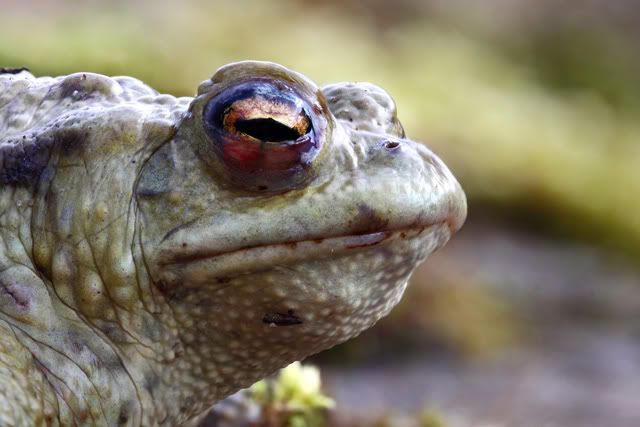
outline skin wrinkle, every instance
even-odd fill
[[[93,261],[94,266],[90,266],[91,269],[95,269],[100,277],[104,277],[104,276],[100,274],[100,270],[97,266],[97,261],[95,257],[95,254],[93,250],[90,250],[90,254]],[[110,294],[109,295],[108,287],[105,287],[105,291],[107,292],[107,295],[113,304],[115,304]],[[76,308],[70,305],[65,304],[66,305],[73,311],[77,311]],[[86,238],[81,240],[81,241],[85,241],[89,242],[89,246],[93,249],[91,246],[90,242]],[[58,299],[59,297],[64,304],[64,302],[64,300],[58,294]],[[80,312],[78,312],[78,316],[81,316]],[[135,340],[135,337],[131,336],[130,337]],[[54,289],[56,288],[55,283],[53,287]],[[116,312],[116,316],[118,316],[117,310]],[[127,331],[122,331],[128,334]]]
[[[136,234],[139,240],[138,241],[142,256],[140,257],[143,264],[143,268],[136,268],[137,271],[141,271],[144,270],[148,275],[149,270],[149,266],[147,263],[147,257],[144,256],[144,245],[142,245],[141,234],[142,227],[139,226],[139,222],[136,228]],[[171,305],[167,304],[161,292],[157,295],[163,300],[164,306],[167,309],[171,312],[171,319],[175,322],[176,314]],[[174,339],[178,341],[173,343],[172,349],[174,349],[178,343],[181,348],[186,348],[186,344],[183,340],[179,332]],[[153,297],[155,303],[156,293],[155,295],[156,288],[155,284],[149,276],[149,281],[150,285],[149,288],[152,292]],[[166,361],[160,361],[164,364],[167,364],[175,360],[175,355],[172,360]],[[136,258],[134,255],[134,262],[137,266]],[[156,403],[155,398],[152,401],[155,406]]]
[[[47,96],[44,96],[39,102],[37,108],[36,106],[35,111],[42,112],[42,115],[47,116],[56,106],[55,104],[51,104],[51,106],[48,110],[44,111],[43,105],[47,100]],[[23,127],[26,129],[29,129],[35,126],[34,122],[36,115],[31,115],[30,120],[27,126]]]
[[[129,311],[127,308],[122,306],[115,301],[111,294],[109,290],[109,286],[104,286],[105,290],[112,304],[116,310],[114,310],[117,318],[117,322],[121,325],[121,330],[135,342],[144,347],[151,352],[153,352],[153,347],[145,343],[139,339],[139,337],[129,331],[128,326],[123,323],[120,314],[117,309],[119,308],[126,312]],[[95,257],[95,251],[92,249],[91,253],[94,263],[93,267],[97,270],[99,277],[104,277],[100,270],[99,265]],[[136,347],[135,351],[140,352]],[[142,356],[142,353],[138,353]]]
[[[144,255],[144,248],[142,244],[142,239],[140,230],[141,228],[139,223],[137,222],[136,232],[137,240],[142,256],[140,257],[144,268],[139,268],[137,264],[140,262],[134,255],[134,263],[136,263],[136,270],[140,275],[144,271],[147,275],[148,280],[151,285],[149,288],[151,292],[151,296],[154,301],[154,305],[158,306],[158,303],[156,299],[155,287],[152,281],[148,275],[150,270],[148,265],[146,262],[146,258]],[[132,253],[135,254],[134,247],[135,242],[135,238],[134,238],[131,245]],[[171,308],[167,305],[170,311]],[[156,314],[155,312],[152,314]]]
[[[100,233],[106,229],[111,225],[111,223],[104,227],[104,228],[100,230],[96,233],[95,233],[96,235]],[[86,164],[86,162],[83,162],[84,167],[85,165],[85,170],[88,170],[88,168]],[[34,230],[35,228],[35,227],[31,229]],[[48,229],[47,231],[49,231]],[[90,237],[89,235],[88,237]],[[117,219],[116,220],[117,222]],[[124,364],[123,365],[124,367]]]
[[[75,363],[73,359],[61,352],[55,348],[45,343],[34,338],[21,328],[14,326],[19,330],[26,336],[30,339],[38,344],[48,348],[61,356],[66,359],[72,364],[76,366],[82,373],[84,373],[88,383],[90,384],[97,395],[101,395],[98,389],[93,383],[89,375],[79,364]],[[52,376],[60,381],[67,386],[70,391],[71,389],[64,380],[57,376],[39,360],[35,354],[31,352],[32,358],[38,362],[37,366],[41,366],[45,368]],[[105,415],[104,409],[101,399],[99,403],[102,414]],[[63,400],[65,399],[59,395]],[[86,405],[90,407],[92,405]]]
[[[17,191],[17,188],[13,187],[10,187],[9,190],[10,192],[7,196],[9,200],[14,200],[16,191]],[[8,212],[10,204],[9,205],[8,203],[6,208],[1,210],[0,213],[0,219],[2,219]]]
[[[127,308],[120,305],[113,297],[110,291],[109,286],[104,287],[106,293],[115,309],[114,311],[118,322],[123,329],[123,331],[135,341],[137,338],[133,335],[128,332],[126,328],[122,323],[118,310],[119,308],[127,312]],[[87,241],[90,247],[90,253],[94,264],[93,267],[98,274],[98,276],[102,278],[105,277],[101,270],[98,262],[95,256],[96,251],[94,246],[92,246],[92,242],[88,238],[84,238],[83,241]]]
[[[80,365],[75,364],[75,362],[65,354],[59,351],[53,347],[43,342],[37,340],[20,328],[17,328],[28,337],[39,344],[44,346],[59,354],[77,366],[85,375],[91,384],[93,385],[88,374],[84,371]],[[126,367],[115,348],[111,344],[107,338],[103,336],[104,343],[105,342],[112,347],[113,353],[118,359],[120,365],[129,377],[132,384],[136,384]],[[80,319],[89,327],[93,329],[95,333],[102,336],[102,332],[93,325],[91,321],[86,318],[79,312],[74,310],[69,306],[68,307],[73,310],[78,317]],[[54,287],[49,287],[49,290],[55,293],[60,303],[66,305],[64,302],[56,292]],[[94,389],[98,395],[100,394],[94,385]],[[101,409],[104,415],[104,410],[100,401]],[[8,315],[0,313],[3,317]],[[113,375],[110,371],[109,375]],[[34,359],[37,359],[34,354]],[[9,325],[17,327],[15,325]]]
[[[138,400],[141,401],[137,388],[136,383],[133,377],[127,369],[126,365],[122,359],[119,353],[119,349],[114,345],[111,342],[103,333],[100,329],[95,326],[90,320],[86,318],[78,311],[77,311],[67,304],[64,301],[58,294],[54,286],[50,286],[52,287],[48,287],[49,291],[54,293],[60,303],[68,308],[74,312],[78,318],[84,322],[86,326],[93,330],[93,333],[101,337],[103,342],[107,344],[111,349],[113,353],[111,354],[115,355],[123,372],[128,376],[129,380],[134,387],[138,396]]]
[[[62,421],[60,417],[61,414],[59,410],[60,404],[55,388],[46,375],[41,371],[44,379],[45,380],[56,397],[53,401],[57,407],[58,411],[56,411],[56,417],[58,420],[59,425],[61,425]],[[9,331],[13,336],[15,342],[20,342],[11,324],[5,321],[6,328],[3,328]],[[41,368],[38,363],[34,363],[34,367],[39,370],[41,370]],[[37,362],[32,353],[30,353],[33,359]],[[44,395],[42,395],[42,402],[44,402]]]
[[[10,259],[15,267],[15,265],[21,266],[26,268],[33,273],[36,274],[36,272],[32,267],[30,264],[23,263],[22,261],[10,258]],[[27,249],[22,241],[19,237],[19,233],[15,233],[18,235],[17,240],[19,240],[25,252],[24,254],[26,259]],[[5,242],[4,248],[5,246],[5,251],[9,252],[9,248]],[[7,267],[11,269],[12,266]],[[17,230],[13,230],[17,232],[19,231]],[[4,244],[4,239],[3,242]]]
[[[94,326],[88,319],[84,319],[81,313],[77,313],[78,317],[84,320],[87,326],[92,329],[94,333],[101,337],[103,342],[110,347],[119,364],[119,366],[122,370],[127,376],[130,382],[134,387],[138,401],[141,402],[142,400],[140,396],[138,388],[132,374],[128,370],[126,365],[120,354],[120,349],[109,340],[100,329]],[[141,418],[143,418],[144,410],[141,406],[140,411]]]
[[[51,291],[49,292],[53,292],[58,300],[58,302],[67,307],[71,311],[75,312],[76,316],[85,323],[88,327],[92,329],[95,334],[99,335],[108,346],[112,348],[113,354],[115,354],[120,364],[124,371],[129,377],[130,382],[135,385],[135,382],[133,378],[129,373],[126,368],[125,364],[121,358],[116,348],[111,344],[110,340],[103,336],[102,332],[92,324],[92,322],[87,319],[79,312],[75,310],[70,306],[64,302],[64,301],[57,292],[54,285],[47,288]]]
[[[105,229],[94,232],[71,243],[72,246],[79,246],[82,242],[89,241],[90,237],[95,237],[105,231],[107,227],[112,227],[115,222],[127,215],[125,212],[124,214],[114,220],[107,226],[105,226]],[[31,228],[35,231],[40,231],[45,233],[52,234],[56,237],[62,240],[67,237],[65,234],[60,232],[56,230],[51,230],[46,227],[42,227],[36,226]],[[15,227],[3,227],[3,230],[12,231],[17,234],[20,230]]]
[[[126,216],[128,219],[128,212],[124,212],[109,222],[100,229],[85,235],[79,240],[71,244],[74,246],[79,246],[83,242],[91,242],[90,238],[96,237],[105,232],[109,229],[116,223]]]
[[[18,233],[18,239],[20,242],[23,250],[23,254],[25,258],[28,258],[29,251],[29,247],[33,246],[32,245],[32,241],[26,242],[24,241],[22,237],[22,233]],[[28,268],[35,274],[35,269],[31,269],[31,267],[26,267]]]
[[[147,298],[145,298],[143,290],[141,285],[142,281],[140,280],[138,268],[137,264],[136,264],[134,255],[135,251],[134,245],[136,233],[135,228],[137,208],[135,197],[133,196],[135,187],[131,191],[132,197],[130,197],[129,204],[129,208],[127,214],[126,224],[133,224],[133,234],[129,248],[132,258],[134,267],[136,271],[136,283],[138,291],[138,298],[141,303],[144,310],[145,310],[153,316],[155,313],[147,305]],[[131,211],[135,211],[134,212],[132,221],[131,215]]]
[[[127,326],[123,324],[117,308],[116,308],[115,312],[118,322],[120,323],[121,329],[124,333],[140,345],[146,347],[149,351],[153,352],[153,347],[147,345],[141,341],[136,336],[129,332]],[[142,402],[143,400],[140,394],[140,390],[138,385],[135,381],[132,374],[128,370],[125,364],[120,360],[122,367],[129,377],[131,382],[134,386],[138,401]],[[122,219],[126,214],[127,218],[127,223],[129,223],[129,210],[119,216],[109,224],[101,229],[95,235],[105,232],[109,229],[111,225]],[[126,307],[120,306],[113,298],[110,292],[109,286],[105,286],[105,290],[114,307],[118,307],[126,311],[127,311]],[[95,251],[92,249],[91,254],[95,265],[94,266],[98,271],[99,276],[104,277],[100,270],[99,265],[95,257]],[[134,347],[134,351],[138,353],[141,357],[145,358],[145,356],[138,350],[140,349]],[[144,420],[144,409],[141,407],[141,416]],[[131,198],[129,204],[130,210],[133,203],[133,198]],[[87,239],[92,236],[88,236],[85,238],[91,247],[91,242]],[[130,245],[130,247],[133,247],[133,239]]]
[[[149,350],[152,350],[152,348],[139,340],[136,336],[129,331],[127,326],[122,322],[121,316],[118,309],[122,309],[124,311],[128,311],[127,308],[123,307],[117,303],[111,294],[109,290],[109,286],[105,286],[104,288],[111,303],[114,308],[114,312],[116,316],[116,320],[119,325],[122,332],[132,339],[132,341],[137,343],[145,347]],[[101,273],[100,269],[97,266],[97,262],[94,251],[91,251],[94,263],[99,276],[104,277]]]
[[[34,357],[32,353],[32,355],[34,362],[34,366],[41,371],[44,377],[50,385],[52,389],[55,394],[57,400],[64,402],[66,406],[72,414],[73,421],[79,421],[80,417],[75,414],[74,409],[74,405],[70,404],[60,393],[58,389],[59,386],[53,384],[50,377],[54,378],[63,385],[70,391],[71,389],[62,379],[57,376],[49,369],[40,362],[37,357]],[[74,396],[76,394],[68,393]],[[62,423],[62,420],[59,421]]]
[[[102,331],[94,325],[90,320],[85,318],[82,314],[64,301],[58,293],[55,286],[48,287],[49,292],[53,292],[59,302],[70,310],[74,312],[79,319],[83,320],[86,325],[96,334],[101,337],[103,342],[109,346],[116,357],[120,366],[129,379],[129,381],[134,387],[138,400],[141,401],[141,399],[135,380],[127,368],[119,353],[118,348],[114,345],[111,342],[107,337],[103,335]],[[36,228],[32,226],[31,228],[32,232],[32,240],[33,238],[33,232]],[[141,418],[143,414],[143,410],[141,407]],[[32,252],[32,260],[34,256]],[[46,231],[50,233],[47,229]],[[39,271],[38,273],[43,273]]]
[[[57,388],[51,381],[47,373],[62,383],[66,385],[62,380],[49,371],[49,369],[44,366],[33,353],[29,351],[34,362],[34,367],[41,371],[44,379],[46,380],[56,397],[55,401],[59,408],[60,400],[66,404],[72,414],[73,414],[73,410],[66,400],[59,393]],[[24,346],[15,331],[13,324],[7,323],[9,329],[15,338],[16,342],[20,343]],[[58,412],[58,419],[61,425],[63,420],[60,417],[60,412]]]

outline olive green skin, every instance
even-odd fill
[[[466,215],[466,200],[461,187],[443,163],[423,145],[405,139],[392,99],[381,88],[365,83],[341,83],[319,89],[305,77],[273,63],[242,62],[225,66],[200,85],[196,98],[179,98],[159,94],[135,79],[83,73],[55,78],[35,78],[27,71],[0,74],[0,425],[179,425],[199,415],[217,401],[291,362],[343,342],[373,325],[398,302],[414,268],[461,227]],[[204,130],[202,112],[208,102],[227,87],[254,78],[285,82],[316,107],[317,120],[322,120],[321,149],[312,164],[276,190],[259,191],[237,180],[211,148],[213,142]]]

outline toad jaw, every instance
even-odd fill
[[[418,176],[405,176],[401,169],[365,169],[366,173],[358,177],[358,171],[346,178],[334,179],[327,185],[318,185],[286,195],[271,197],[261,200],[257,207],[229,214],[222,213],[179,226],[166,233],[159,246],[156,259],[164,281],[179,279],[203,284],[220,276],[246,273],[309,260],[342,255],[347,252],[364,251],[373,246],[393,245],[397,239],[419,238],[424,231],[444,224],[450,235],[459,229],[466,215],[464,196],[458,184],[448,171],[428,150],[410,141],[402,141],[409,163],[420,162],[419,166],[409,164],[408,170]],[[346,187],[343,191],[330,192],[333,185]],[[281,197],[290,202],[282,204]]]

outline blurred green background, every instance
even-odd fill
[[[179,1],[0,1],[0,66],[28,66],[35,75],[57,75],[80,71],[136,76],[161,92],[191,96],[198,84],[223,64],[242,59],[270,60],[300,71],[320,84],[348,80],[371,81],[387,89],[395,99],[407,135],[432,147],[455,172],[469,198],[469,221],[461,233],[418,271],[400,308],[360,338],[313,359],[322,366],[327,386],[338,402],[334,425],[396,425],[640,426],[640,272],[635,261],[640,251],[640,4],[631,0],[512,0],[429,0]]]

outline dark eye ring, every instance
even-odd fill
[[[319,109],[283,82],[263,80],[250,80],[225,89],[209,101],[203,112],[204,127],[212,143],[212,151],[222,163],[233,181],[251,189],[262,190],[268,189],[277,190],[298,187],[312,176],[312,163],[320,152],[322,134],[327,121],[317,113]]]

